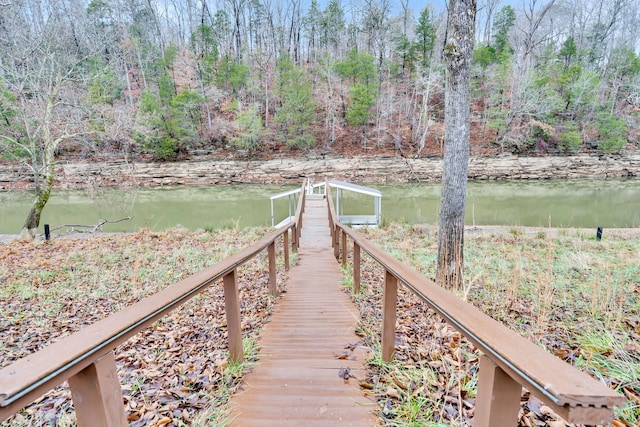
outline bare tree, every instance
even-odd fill
[[[242,58],[243,37],[244,23],[244,17],[243,15],[247,0],[226,0],[225,2],[228,4],[231,10],[231,14],[233,25],[233,33],[234,47],[237,63],[240,63]]]
[[[507,133],[515,121],[516,114],[514,112],[521,110],[520,105],[523,101],[522,95],[528,90],[526,83],[528,75],[533,68],[535,60],[535,54],[540,47],[545,45],[551,38],[551,32],[544,32],[545,19],[556,2],[556,0],[550,0],[546,2],[537,0],[528,0],[528,4],[524,5],[521,19],[517,20],[516,25],[517,29],[514,35],[514,45],[516,50],[513,61],[512,75],[510,93],[511,93],[509,118],[507,121]]]
[[[366,41],[367,51],[377,58],[377,65],[379,69],[382,67],[387,51],[387,47],[389,36],[389,17],[391,10],[391,2],[388,0],[365,0],[362,12],[363,19],[362,26]]]
[[[466,185],[468,169],[470,126],[470,73],[472,52],[474,45],[476,6],[476,0],[449,0],[448,9],[447,39],[444,50],[444,59],[446,67],[445,100],[445,129],[444,156],[438,236],[438,264],[437,277],[440,284],[446,287],[458,288],[463,285],[464,214],[466,199]]]
[[[491,32],[492,24],[494,15],[496,10],[499,5],[501,0],[481,0],[482,5],[479,9],[479,12],[481,8],[485,19],[483,35],[483,42],[486,44],[490,44],[492,35]]]
[[[39,10],[43,5],[39,2],[31,12],[43,18],[36,29],[30,25],[30,17],[22,14],[24,10],[20,9],[15,11],[11,38],[2,36],[0,46],[7,91],[12,94],[14,114],[6,131],[0,135],[0,149],[21,159],[32,172],[36,197],[23,226],[21,237],[28,239],[34,238],[38,228],[42,212],[49,199],[55,178],[55,153],[63,142],[86,134],[83,124],[86,114],[80,107],[83,92],[80,72],[87,59],[80,51],[89,51],[90,47],[85,45],[78,49],[80,42],[67,32],[67,23],[55,19],[65,15],[59,10]],[[48,6],[56,7],[49,2]]]

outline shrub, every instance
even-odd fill
[[[558,140],[559,138],[559,145],[565,150],[572,151],[574,152],[578,150],[582,144],[582,139],[581,135],[578,131],[574,130],[570,130],[560,134]]]
[[[599,118],[598,129],[600,138],[598,148],[608,153],[618,152],[625,146],[626,142],[625,136],[627,132],[627,127],[625,121],[622,119],[616,119],[612,114],[602,114]]]

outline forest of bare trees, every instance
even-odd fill
[[[125,156],[144,154],[168,160],[192,153],[238,150],[249,155],[304,148],[323,150],[394,150],[410,156],[440,153],[444,135],[444,47],[446,43],[446,11],[428,3],[422,10],[412,10],[409,0],[303,0],[1,0],[0,5],[0,158],[25,160],[43,183],[48,179],[52,156],[65,151],[88,156],[107,153]],[[637,55],[640,18],[640,0],[479,0],[471,79],[471,130],[472,154],[549,152],[570,153],[582,150],[619,151],[636,143],[640,124],[640,59]]]

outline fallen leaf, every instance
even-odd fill
[[[397,389],[394,388],[390,386],[388,386],[385,392],[386,395],[393,398],[398,399],[400,399],[400,395]]]
[[[568,349],[560,348],[558,348],[554,350],[554,355],[564,360],[565,359],[569,356],[570,352]]]
[[[394,376],[393,381],[399,388],[403,390],[407,390],[408,389],[407,385],[402,382],[402,381],[395,377]]]

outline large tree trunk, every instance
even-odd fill
[[[470,116],[470,68],[472,51],[474,44],[476,0],[449,0],[448,9],[448,38],[444,51],[444,58],[446,65],[444,157],[438,236],[438,264],[437,279],[441,285],[450,288],[460,288],[463,282],[464,219],[469,152]]]

